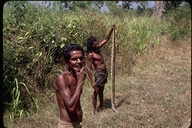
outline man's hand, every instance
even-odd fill
[[[92,84],[93,89],[97,92],[95,93],[98,93],[99,90],[95,82]]]
[[[116,28],[115,24],[113,24],[112,27],[113,30],[117,29]]]
[[[86,75],[84,67],[83,67],[78,71],[77,70],[76,75],[77,77],[78,83],[84,82],[86,77]]]
[[[98,87],[95,85],[94,88],[96,93],[100,92],[99,91]]]
[[[91,84],[93,89],[95,89],[96,83],[94,82]]]

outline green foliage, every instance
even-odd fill
[[[76,10],[78,8],[84,9],[85,8],[89,8],[90,7],[92,2],[88,1],[67,1],[65,2],[64,2],[66,10],[67,9],[72,10]]]
[[[191,9],[188,9],[190,8],[184,6],[184,7],[179,8],[168,11],[168,21],[170,24],[169,30],[168,31],[169,35],[169,39],[173,41],[179,40],[186,39],[190,38],[191,34]]]
[[[180,5],[184,2],[182,1],[167,1],[167,5],[166,5],[168,10],[171,9],[175,9],[180,7]]]
[[[20,89],[23,87],[24,87],[24,88],[28,95],[29,94],[31,96],[30,92],[26,85],[22,83],[19,84],[17,79],[15,77],[14,82],[14,87],[10,88],[12,89],[10,93],[12,97],[12,101],[10,103],[6,102],[4,103],[8,106],[7,111],[9,111],[9,118],[11,122],[17,120],[17,119],[21,119],[26,116],[24,115],[29,115],[29,111],[27,109],[26,111],[23,103],[22,103],[24,100],[22,98],[22,94],[24,91]],[[39,101],[34,97],[32,95],[31,105],[30,105],[32,110],[33,109],[35,108],[37,110],[39,106],[38,106],[37,102]],[[22,85],[24,86],[21,87],[21,85]],[[27,98],[25,97],[23,97],[23,98]],[[29,97],[28,100],[30,100]]]

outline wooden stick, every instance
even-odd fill
[[[114,29],[112,41],[111,57],[111,84],[112,82],[111,91],[111,103],[113,111],[117,112],[116,111],[115,104],[115,31]]]

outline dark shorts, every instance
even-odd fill
[[[107,82],[108,72],[104,72],[99,70],[96,70],[95,75],[94,73],[96,85],[99,86],[104,86]]]

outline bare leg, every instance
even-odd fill
[[[100,109],[104,108],[103,107],[103,96],[104,86],[100,86],[102,87],[99,87],[99,95],[100,105]]]
[[[96,110],[97,102],[97,94],[95,90],[94,89],[93,98],[93,110],[94,116],[97,112],[97,108]]]

